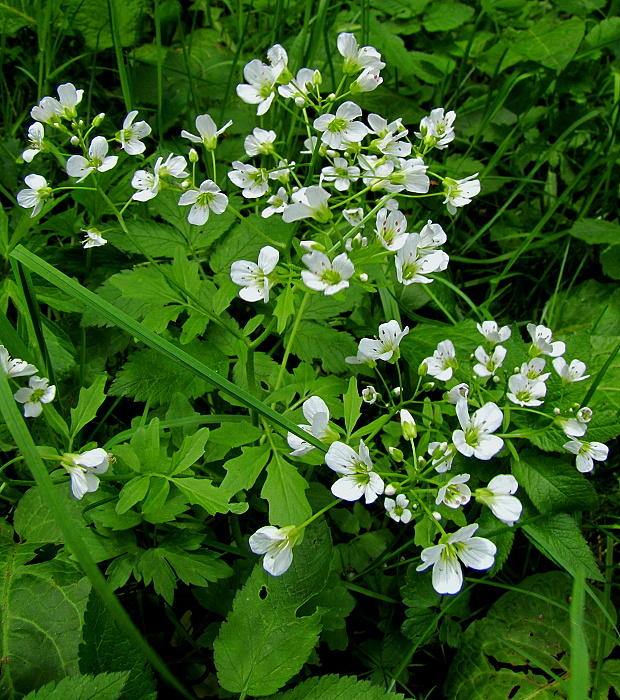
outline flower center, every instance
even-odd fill
[[[198,196],[195,203],[199,206],[206,208],[214,198],[214,193],[210,192],[201,192]]]
[[[336,285],[342,281],[342,277],[340,273],[332,269],[328,269],[323,272],[321,276],[322,281],[323,281],[330,285]]]
[[[348,122],[341,118],[334,118],[328,125],[327,130],[333,133],[338,133],[342,132],[347,128]]]
[[[38,403],[44,395],[45,391],[44,389],[37,389],[32,391],[32,393],[28,401],[34,403]]]

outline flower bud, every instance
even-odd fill
[[[187,189],[190,187],[191,183],[189,180],[184,180],[181,184],[181,188],[183,189]]]
[[[429,391],[435,387],[435,382],[433,382],[432,381],[424,384],[422,388],[424,392],[425,391]]]
[[[315,70],[312,79],[312,84],[315,86],[320,86],[322,83],[322,76],[319,70]]]
[[[92,122],[92,126],[94,127],[98,127],[102,122],[105,117],[105,112],[104,114],[103,112],[98,114],[93,118]]]
[[[368,282],[368,275],[365,273],[361,273],[360,276],[360,282],[364,283]]]
[[[299,244],[302,249],[308,252],[310,252],[314,250],[318,250],[323,251],[325,250],[323,246],[319,243],[314,241],[300,241]]]
[[[191,148],[188,155],[189,161],[192,163],[197,163],[199,159],[199,156],[197,152],[194,148]]]
[[[419,376],[424,376],[426,375],[428,370],[427,364],[424,360],[419,366],[417,372]]]
[[[390,497],[396,494],[397,492],[397,488],[398,484],[391,483],[386,486],[384,494],[389,497]]]
[[[561,411],[561,409],[557,407],[553,410],[554,415],[560,415]]]
[[[410,412],[406,409],[400,410],[400,415],[401,429],[405,440],[411,440],[417,438],[417,429],[415,421],[413,417]]]
[[[327,101],[332,102],[336,100],[336,96],[335,93],[330,93],[327,97]]]
[[[443,518],[442,517],[440,513],[435,511],[432,514],[435,520],[439,521]]]
[[[71,144],[74,146],[78,146],[80,142],[78,137],[75,135],[73,135],[70,140]]]
[[[588,407],[582,407],[577,413],[577,418],[582,422],[587,423],[591,421],[593,414],[593,410]]]
[[[494,375],[492,379],[493,382],[497,384],[498,383],[500,382],[500,378],[496,375]]]
[[[399,397],[401,394],[402,389],[401,388],[399,385],[392,390],[393,395],[397,397]]]
[[[389,453],[396,462],[402,462],[404,457],[403,453],[400,449],[392,447],[389,447],[388,450]]]
[[[375,403],[379,395],[375,389],[375,388],[371,386],[367,386],[361,393],[363,401],[366,403],[371,404]]]

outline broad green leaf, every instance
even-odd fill
[[[574,519],[565,512],[553,515],[549,515],[524,525],[522,529],[540,551],[563,568],[572,575],[577,574],[582,568],[587,578],[598,581],[603,580],[594,557],[587,543]]]
[[[71,436],[74,437],[81,429],[95,418],[98,410],[105,400],[106,396],[104,389],[107,375],[102,374],[97,377],[93,383],[88,389],[82,388],[79,395],[78,404],[76,408],[71,410]]]
[[[617,695],[620,693],[620,660],[616,659],[607,659],[604,663],[602,667],[601,679],[599,687],[600,697],[609,697],[609,691],[612,686]]]
[[[601,21],[592,28],[584,38],[584,49],[588,50],[599,50],[607,47],[611,47],[620,40],[620,17],[615,16],[606,18]]]
[[[340,373],[344,372],[347,367],[344,359],[348,356],[355,356],[357,352],[357,344],[351,335],[342,331],[338,331],[334,328],[309,321],[302,321],[299,326],[292,347],[292,351],[301,361],[310,362],[315,359],[320,360],[323,367],[327,372]]]
[[[305,492],[308,487],[308,483],[299,473],[296,467],[286,460],[276,452],[267,466],[267,478],[261,491],[261,497],[267,500],[269,504],[269,524],[277,526],[301,525],[312,513]]]
[[[5,660],[0,681],[0,697],[13,700],[51,681],[59,681],[67,675],[75,675],[78,670],[78,650],[85,607],[90,590],[90,582],[77,564],[64,560],[54,559],[44,563],[26,565],[34,555],[34,546],[14,544],[0,548],[0,654]]]
[[[613,245],[606,248],[601,248],[599,255],[599,258],[604,274],[614,280],[620,280],[620,245]]]
[[[226,471],[226,475],[221,485],[221,489],[231,494],[237,493],[238,491],[250,489],[266,465],[270,454],[270,446],[266,443],[260,446],[243,448],[242,455],[227,461],[224,465]]]
[[[229,495],[227,492],[220,488],[213,486],[210,480],[205,478],[186,478],[176,477],[171,480],[177,488],[181,491],[192,505],[199,505],[212,515],[216,513],[225,513],[229,511],[228,501]]]
[[[423,25],[426,31],[430,32],[447,31],[452,30],[464,24],[470,20],[474,13],[474,8],[459,2],[441,2],[439,3],[432,3],[429,10],[425,13],[423,20]]]
[[[220,684],[228,691],[253,695],[268,695],[274,693],[299,671],[317,642],[321,628],[320,611],[308,616],[299,616],[295,613],[311,596],[320,592],[326,582],[331,558],[331,545],[327,525],[323,522],[308,527],[303,541],[294,549],[292,565],[282,577],[272,578],[257,563],[246,585],[237,593],[233,606],[214,644],[214,658]]]
[[[344,408],[345,415],[344,413],[345,424],[347,432],[347,436],[350,437],[361,415],[360,408],[362,404],[362,398],[358,391],[356,377],[351,377],[349,381],[349,386],[347,391],[343,398]]]
[[[49,508],[39,486],[33,486],[21,497],[14,514],[14,527],[19,536],[30,543],[52,543],[61,544],[65,541],[61,530]],[[66,483],[58,484],[54,487],[58,495],[64,502],[71,519],[72,528],[81,529],[86,528],[86,523],[82,516],[83,506],[71,495],[69,481]]]
[[[557,458],[549,454],[543,454],[533,450],[527,450],[519,454],[519,461],[513,460],[512,465],[513,474],[521,486],[526,490],[529,497],[540,512],[545,514],[563,511],[573,511],[594,509],[598,501],[596,491],[584,475],[578,472],[573,463],[569,463],[567,459]]]
[[[128,672],[119,672],[115,673],[101,673],[95,676],[89,675],[67,677],[57,683],[51,682],[38,689],[27,694],[23,700],[57,700],[61,698],[65,700],[122,700],[125,696],[123,691],[128,677]]]
[[[242,446],[260,439],[264,433],[263,429],[253,425],[249,421],[245,420],[240,422],[234,421],[225,422],[217,429],[212,431],[210,437],[210,442],[222,444],[232,448]]]
[[[590,244],[620,244],[620,225],[608,221],[596,219],[580,219],[573,225],[569,231],[571,235]]]
[[[37,8],[36,3],[32,0],[4,0],[0,5],[0,34],[11,35],[23,28],[29,26],[35,30],[37,26]]]
[[[82,34],[87,47],[91,50],[102,50],[110,48],[114,45],[108,11],[102,11],[100,0],[71,0],[69,11],[73,28]],[[124,0],[120,2],[115,0],[119,29],[122,45],[126,47],[136,45],[144,24],[144,18],[148,8],[147,0]]]
[[[201,428],[194,434],[185,438],[179,450],[173,455],[171,467],[173,476],[181,473],[190,467],[204,455],[205,449],[205,445],[209,437],[210,432],[208,428]]]
[[[79,647],[79,669],[82,674],[97,674],[105,672],[125,671],[129,673],[119,700],[156,700],[155,683],[153,673],[143,657],[123,632],[95,592],[91,592],[84,617],[83,639]]]
[[[123,485],[119,499],[116,505],[116,512],[121,515],[127,511],[136,504],[145,498],[149,489],[151,477],[144,475],[132,479]]]
[[[511,37],[513,41],[511,46],[512,50],[528,59],[539,63],[548,68],[561,71],[568,65],[576,53],[579,47],[585,32],[585,22],[581,19],[575,17],[558,23],[546,18],[541,19],[526,30],[512,32]]]
[[[354,677],[329,675],[309,679],[290,690],[273,696],[273,700],[396,700],[403,700],[404,696],[400,693],[386,692],[382,686],[372,684],[368,681],[361,681]]]

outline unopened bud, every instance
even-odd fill
[[[397,485],[392,483],[387,485],[384,492],[386,496],[390,497],[396,494],[397,492]]]
[[[187,189],[190,187],[191,183],[189,180],[184,180],[181,184],[181,188],[183,189]]]
[[[401,395],[401,391],[402,391],[401,387],[397,386],[392,391],[393,395],[397,397],[398,397]]]
[[[553,411],[554,415],[560,415],[561,411],[561,409],[556,407]]]
[[[498,383],[500,382],[500,378],[498,376],[494,375],[492,381],[497,384]]]
[[[317,242],[313,241],[300,241],[299,244],[302,249],[308,252],[310,252],[316,249],[324,249],[322,245]]]
[[[322,83],[322,76],[319,70],[315,70],[315,71],[312,78],[312,84],[315,86],[320,86]]]
[[[410,412],[406,409],[402,409],[400,412],[400,416],[401,428],[403,436],[405,440],[411,440],[417,438],[417,429],[415,421],[413,417]]]
[[[93,127],[97,127],[101,124],[105,117],[105,113],[101,113],[97,114],[93,119],[92,124]]]
[[[74,146],[78,146],[80,142],[78,137],[74,135],[73,135],[70,140],[71,144]]]
[[[389,453],[396,462],[402,462],[404,457],[403,453],[400,449],[392,447],[389,447],[388,450]]]
[[[427,374],[428,370],[427,364],[424,360],[419,366],[417,372],[419,376],[424,376]]]
[[[432,381],[424,384],[422,388],[424,392],[425,391],[429,391],[435,387],[435,382],[433,382]]]
[[[361,273],[360,276],[360,282],[364,283],[368,282],[368,275],[365,273]]]
[[[331,102],[335,101],[336,100],[336,96],[335,93],[331,93],[327,96],[327,100]]]
[[[439,521],[443,518],[442,517],[440,513],[435,511],[432,514],[435,520]]]
[[[191,148],[188,155],[189,161],[192,163],[197,163],[199,159],[199,155],[197,151],[193,148]]]

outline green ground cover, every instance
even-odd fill
[[[613,698],[620,696],[614,546],[617,542],[619,490],[614,439],[620,432],[620,227],[618,216],[620,65],[620,2],[600,0],[458,2],[439,0],[180,2],[176,0],[8,0],[0,4],[1,195],[0,434],[0,697],[14,699],[280,698],[286,700]]]

